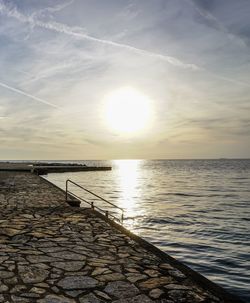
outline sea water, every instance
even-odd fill
[[[217,159],[219,160],[127,160],[105,161],[70,161],[90,165],[112,165],[112,171],[82,172],[55,174],[49,174],[46,178],[65,190],[65,181],[69,178],[101,196],[120,207],[125,208],[125,216],[124,225],[138,235],[149,241],[161,249],[228,290],[246,300],[250,300],[249,286],[250,282],[250,160]],[[91,201],[91,196],[85,196],[77,187],[71,187],[72,191]],[[89,206],[83,202],[82,207]],[[98,206],[106,207],[102,203]],[[94,203],[99,204],[95,198]]]

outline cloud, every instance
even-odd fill
[[[190,128],[195,129],[197,133],[200,130],[210,133],[214,138],[218,136],[220,137],[222,136],[226,137],[233,136],[245,136],[250,134],[250,124],[249,119],[243,118],[245,117],[236,113],[234,116],[230,115],[222,117],[223,116],[217,117],[210,117],[186,118],[183,126],[188,132]],[[192,130],[192,134],[194,131]]]
[[[39,10],[33,13],[32,16],[34,17],[38,17],[43,16],[44,12],[45,14],[48,13],[53,13],[58,12],[64,9],[69,6],[75,2],[75,0],[71,0],[64,3],[61,3],[51,7],[47,7]]]
[[[190,0],[193,2],[198,6],[196,7],[199,7],[205,10],[212,10],[210,9],[214,8],[215,4],[215,0],[201,0],[203,1],[197,0]]]
[[[147,56],[161,60],[166,62],[174,66],[186,69],[190,69],[196,71],[202,71],[206,72],[211,75],[211,76],[224,81],[233,83],[237,85],[250,87],[250,83],[249,83],[224,76],[194,64],[185,63],[174,57],[160,54],[152,52],[125,44],[120,43],[109,40],[96,38],[87,34],[85,29],[78,27],[71,27],[66,25],[62,23],[54,22],[44,22],[40,20],[36,17],[39,13],[35,14],[35,13],[30,16],[27,16],[18,11],[15,7],[10,7],[4,4],[3,0],[0,0],[0,13],[5,14],[10,17],[12,17],[23,23],[27,23],[33,27],[38,27],[64,34],[68,35],[77,39],[83,40],[87,40],[91,42],[99,43],[107,45],[118,48],[121,48],[143,56]],[[227,30],[206,8],[211,6],[208,2],[201,6],[199,4],[198,6],[196,1],[192,0],[187,0],[198,12],[198,13],[206,19],[211,21],[216,27],[227,34],[231,34]],[[72,0],[61,5],[51,8],[46,8],[41,11],[51,10],[51,12],[59,10],[64,8],[74,2]],[[59,67],[51,67],[51,72],[55,69],[62,69],[65,67],[62,63]],[[37,76],[33,78],[34,81],[40,78]],[[47,76],[45,74],[42,78]]]
[[[92,145],[95,145],[101,147],[107,147],[111,144],[108,142],[106,142],[102,140],[98,140],[90,139],[86,138],[85,141],[86,142]]]
[[[232,82],[230,83],[236,84],[241,86],[250,87],[250,83],[239,80],[234,79],[224,76],[220,75],[208,70],[205,71],[210,74],[212,74],[210,75],[216,78],[227,82]]]
[[[54,104],[43,99],[30,94],[25,92],[21,90],[8,85],[4,83],[0,82],[0,86],[14,92],[22,95],[32,99],[36,101],[49,106],[55,108],[60,109],[60,107]]]
[[[211,11],[216,9],[216,2],[212,0],[196,1],[198,0],[185,0],[189,3],[190,3],[197,13],[206,21],[205,23],[209,26],[214,28],[225,34],[229,40],[234,41],[241,45],[242,46],[246,46],[245,40],[240,37],[240,35],[237,35],[233,32],[219,20],[215,16]]]
[[[136,18],[140,12],[137,8],[137,7],[134,2],[130,2],[124,9],[121,13],[118,14],[118,17],[121,18],[125,18],[130,20]]]
[[[40,27],[45,29],[72,36],[78,39],[86,40],[92,42],[99,43],[114,47],[119,48],[136,53],[140,55],[149,56],[166,62],[172,65],[182,68],[194,70],[198,70],[200,69],[196,64],[185,63],[178,59],[174,57],[160,54],[152,52],[125,44],[120,43],[105,39],[102,39],[91,36],[78,29],[76,32],[76,29],[62,23],[54,22],[44,22],[38,19],[33,16],[27,16],[18,11],[14,6],[14,8],[8,7],[10,6],[5,5],[3,1],[0,1],[0,13],[4,14],[10,17],[12,17],[23,23],[27,23],[34,27]]]

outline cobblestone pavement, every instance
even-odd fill
[[[31,207],[47,207],[64,206],[62,205],[69,206],[65,201],[65,196],[63,192],[52,186],[40,177],[35,175],[28,172],[0,172],[0,208],[7,207],[21,209]]]
[[[0,302],[76,303],[100,303],[105,302],[128,303],[148,303],[152,302],[165,303],[198,302],[208,303],[223,302],[208,292],[196,285],[189,277],[148,251],[136,242],[96,215],[93,211],[86,209],[73,208],[65,205],[63,193],[37,176],[26,173],[14,173],[7,175],[0,174],[0,182],[4,180],[15,180],[15,184],[11,187],[1,187],[0,194]]]

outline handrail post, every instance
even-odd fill
[[[113,219],[120,221],[118,222],[123,222],[124,218],[124,209],[116,205],[96,194],[88,190],[82,186],[73,181],[69,179],[66,180],[66,184],[65,199],[67,203],[68,201],[68,196],[77,198],[78,201],[83,201],[90,205],[93,210],[97,209],[106,214],[104,215],[108,218],[115,218]],[[95,206],[93,201],[87,201],[81,197],[79,196],[78,196],[69,190],[69,183],[70,183],[80,188],[84,191],[89,193],[108,204],[117,209],[118,209],[122,212],[121,215],[121,219],[119,219],[112,215],[112,212],[110,212],[110,215],[108,210],[104,211],[106,210],[101,209],[97,206]]]

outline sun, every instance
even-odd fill
[[[115,91],[105,97],[105,106],[104,113],[106,121],[110,128],[114,131],[122,133],[136,133],[142,131],[149,126],[152,115],[151,103],[149,98],[138,91],[132,88],[122,88]]]

